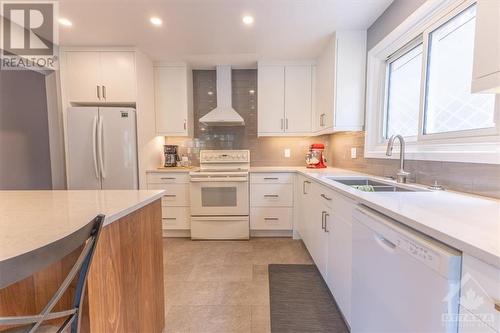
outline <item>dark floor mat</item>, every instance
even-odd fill
[[[300,265],[270,264],[269,268],[270,294],[271,329],[272,333],[293,332],[315,332],[342,333],[349,331],[328,288],[315,265]]]

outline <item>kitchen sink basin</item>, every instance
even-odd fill
[[[368,178],[355,178],[333,177],[326,177],[327,179],[341,183],[352,187],[361,190],[357,187],[366,186],[370,188],[373,188],[373,192],[408,192],[427,191],[424,189],[414,188],[410,188],[399,186],[389,183],[379,181]],[[371,190],[367,192],[372,192]]]

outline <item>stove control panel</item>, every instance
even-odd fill
[[[250,163],[250,150],[202,150],[200,153],[200,163]]]

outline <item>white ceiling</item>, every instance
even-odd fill
[[[249,66],[259,60],[302,60],[315,58],[324,45],[328,37],[333,31],[343,29],[367,29],[393,0],[155,0],[60,0],[60,16],[67,18],[73,22],[73,27],[60,27],[60,44],[66,46],[136,46],[156,61],[187,61],[198,67],[224,63],[240,66]],[[244,26],[241,19],[245,13],[255,16],[255,24],[251,27]],[[160,28],[152,26],[149,21],[150,16],[157,16],[163,19],[163,24]]]

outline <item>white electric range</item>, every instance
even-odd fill
[[[249,178],[250,156],[249,150],[201,150],[200,155],[200,167],[199,171],[190,172],[191,221],[191,239],[249,239]]]

